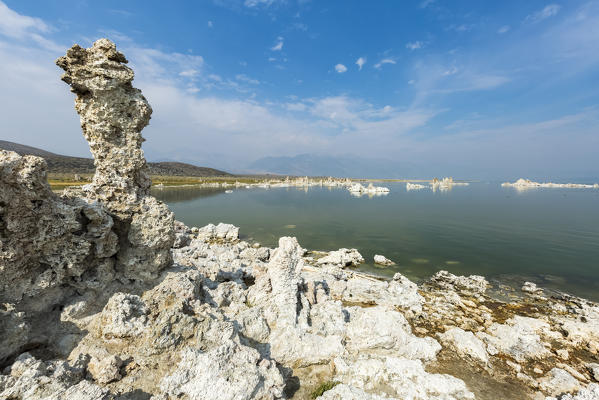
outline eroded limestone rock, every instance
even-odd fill
[[[31,156],[20,156],[16,153],[0,150],[0,302],[19,302],[25,297],[39,296],[69,280],[75,284],[83,274],[93,275],[100,259],[109,257],[115,254],[118,248],[118,239],[112,231],[113,225],[112,218],[96,203],[88,203],[78,199],[62,199],[52,192],[46,180],[46,163],[42,158]]]
[[[75,45],[56,61],[57,65],[65,71],[61,79],[71,86],[71,91],[76,94],[75,107],[80,116],[83,133],[90,146],[96,170],[92,183],[81,188],[86,199],[99,202],[107,209],[115,221],[115,229],[121,245],[117,258],[117,267],[127,278],[144,280],[157,277],[158,273],[172,262],[170,251],[175,239],[173,215],[164,204],[149,195],[151,183],[145,158],[141,146],[144,140],[140,132],[149,122],[152,110],[141,91],[132,86],[134,72],[124,64],[128,63],[124,55],[116,50],[116,45],[107,39],[100,39],[87,49]]]
[[[233,341],[227,341],[220,346],[205,353],[197,350],[186,349],[182,357],[181,361],[176,371],[161,382],[161,389],[168,395],[178,397],[183,396],[191,400],[242,400],[259,399],[263,400],[278,399],[283,396],[284,381],[274,362],[262,359],[257,351],[248,347],[239,345]]]
[[[351,266],[356,266],[364,262],[363,256],[355,249],[349,249],[343,248],[336,251],[332,251],[327,255],[317,260],[317,264],[322,265],[328,264],[335,265],[342,267]]]

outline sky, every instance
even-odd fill
[[[61,70],[53,62],[75,43],[88,47],[102,36],[113,40],[128,59],[136,75],[133,85],[141,89],[154,110],[150,124],[143,132],[145,154],[150,161],[177,160],[236,172],[249,171],[262,158],[310,155],[321,160],[358,160],[351,176],[359,176],[364,163],[385,165],[379,173],[399,178],[409,164],[411,177],[450,176],[478,179],[514,179],[520,177],[559,178],[599,177],[599,1],[437,1],[214,0],[169,2],[159,1],[44,1],[0,0],[0,138],[67,155],[90,157],[67,85],[60,81]]]

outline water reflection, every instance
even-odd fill
[[[158,199],[166,203],[176,203],[185,202],[201,198],[212,197],[226,192],[226,189],[222,188],[200,188],[192,186],[184,186],[174,187],[157,188],[153,187],[151,191],[152,195]]]
[[[563,189],[530,192],[525,196],[506,196],[506,190],[497,184],[474,183],[469,186],[443,192],[441,196],[433,194],[430,185],[418,193],[406,191],[406,183],[389,184],[391,192],[372,201],[361,201],[349,195],[346,188],[312,187],[295,187],[263,189],[254,187],[233,189],[233,194],[225,194],[225,188],[171,187],[152,191],[156,196],[167,203],[178,219],[192,226],[203,226],[209,223],[227,222],[241,227],[241,232],[270,247],[276,247],[279,237],[292,235],[297,237],[303,248],[318,250],[334,250],[342,247],[358,249],[368,262],[359,269],[391,277],[397,271],[414,280],[427,279],[441,268],[460,275],[480,274],[492,279],[507,274],[522,276],[544,287],[552,287],[597,300],[599,291],[599,213],[596,209],[599,191]],[[383,269],[370,265],[374,254],[381,254],[397,262],[397,266]]]

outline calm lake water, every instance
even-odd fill
[[[599,301],[599,189],[534,189],[523,191],[502,187],[497,183],[474,183],[444,192],[433,192],[429,189],[407,192],[404,183],[384,184],[392,190],[387,196],[353,198],[347,190],[339,188],[310,188],[234,189],[229,195],[222,190],[191,188],[169,188],[154,190],[154,194],[169,205],[178,219],[190,226],[203,226],[209,223],[227,222],[239,226],[243,239],[252,239],[270,247],[276,247],[279,236],[295,236],[303,247],[315,250],[335,250],[342,247],[357,248],[367,261],[359,269],[388,276],[398,271],[416,281],[426,279],[439,270],[445,269],[456,274],[478,274],[518,286],[528,279],[543,286],[561,290]],[[379,268],[372,264],[374,254],[382,254],[399,264],[395,267]]]

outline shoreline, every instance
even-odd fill
[[[2,250],[0,258],[0,398],[36,400],[63,399],[100,400],[239,400],[317,399],[322,400],[478,399],[587,400],[599,398],[599,304],[567,294],[552,295],[529,281],[521,288],[521,299],[502,301],[494,298],[489,282],[480,275],[458,276],[441,270],[419,286],[398,272],[388,281],[351,270],[365,260],[356,249],[307,252],[294,237],[282,236],[274,248],[239,239],[239,227],[223,223],[194,228],[177,221],[171,209],[150,194],[150,182],[141,146],[141,131],[149,122],[152,110],[144,96],[131,85],[134,75],[124,55],[108,39],[99,39],[88,50],[75,44],[56,64],[65,71],[62,79],[72,88],[84,135],[97,162],[93,183],[53,193],[47,179],[47,165],[42,158],[0,150],[0,199]],[[280,187],[314,184],[307,177],[276,184]],[[347,188],[352,180],[324,180],[319,183]],[[455,184],[451,178],[433,182],[433,188]],[[378,255],[379,262],[392,262]]]

